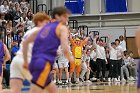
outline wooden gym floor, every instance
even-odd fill
[[[84,83],[76,85],[66,86],[67,85],[62,86],[58,86],[58,93],[136,93],[136,82],[128,82],[130,83],[126,82],[128,83],[124,82],[116,82],[114,83],[100,83],[84,84]]]

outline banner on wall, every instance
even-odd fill
[[[84,14],[84,0],[65,0],[65,5],[70,11],[71,9],[72,14]]]
[[[127,0],[105,0],[106,12],[127,12],[128,11],[127,8]]]

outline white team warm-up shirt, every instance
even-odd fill
[[[110,50],[110,59],[113,60],[117,60],[117,49],[115,49],[110,45],[109,44]]]
[[[93,58],[93,61],[96,61],[96,52],[93,50],[92,49],[90,56],[92,60]]]
[[[107,62],[106,56],[105,49],[104,47],[100,46],[97,44],[96,43],[96,39],[94,39],[94,44],[96,47],[96,52],[97,58],[105,60]]]
[[[120,41],[120,46],[121,46],[123,51],[126,51],[126,41],[124,40],[122,41]]]
[[[117,58],[118,60],[122,59],[123,50],[121,46],[120,45],[116,47],[117,53]]]

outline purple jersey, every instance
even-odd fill
[[[42,58],[51,62],[51,64],[53,64],[55,59],[57,50],[59,45],[60,45],[60,40],[57,36],[56,34],[57,28],[60,23],[61,22],[56,21],[56,22],[51,23],[44,26],[40,32],[38,34],[34,43],[32,54],[32,61],[30,62],[34,62],[36,58]]]
[[[0,41],[0,63],[3,63],[4,59],[3,61],[4,53],[4,45],[2,41]]]
[[[139,58],[138,67],[138,78],[137,87],[140,88],[140,60]]]

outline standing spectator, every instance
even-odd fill
[[[23,12],[23,13],[27,14],[28,10],[28,7],[24,7]]]
[[[96,76],[97,67],[96,60],[97,56],[96,55],[96,49],[93,45],[91,49],[90,60],[90,69],[91,67],[90,77],[92,81],[96,80],[95,76]],[[94,75],[94,76],[93,77],[93,75]]]
[[[14,6],[16,12],[14,18],[14,20],[18,20],[21,16],[22,12],[19,6],[19,3],[16,2],[15,4],[15,8]]]
[[[15,58],[14,57],[14,55],[15,57],[18,50],[19,50],[18,41],[14,41],[14,43],[13,41],[14,45],[11,51],[11,59]]]
[[[120,42],[120,45],[125,53],[126,50],[126,43],[125,38],[121,35],[119,38]]]
[[[8,0],[4,0],[3,3],[0,8],[0,12],[6,14],[8,13],[9,9],[9,5]]]
[[[33,15],[30,10],[29,12],[28,10],[27,16],[27,20],[25,26],[27,29],[28,30],[34,27],[34,25],[32,21]]]
[[[91,67],[90,69],[90,51],[91,53],[90,49],[85,50],[86,52],[85,54],[84,52],[83,60],[81,68],[81,72],[80,77],[81,81],[84,82],[84,75],[86,78],[85,79],[87,83],[91,82],[89,81],[90,71]]]
[[[118,77],[118,81],[120,81],[121,73],[121,68],[124,54],[122,47],[120,45],[120,40],[118,39],[115,40],[117,52],[117,57],[118,69],[117,68],[118,72],[117,70]]]
[[[77,38],[74,40],[73,41],[71,34],[70,37],[70,41],[72,45],[72,53],[75,59],[75,62],[71,63],[70,66],[70,77],[69,81],[71,82],[72,75],[75,70],[76,70],[76,83],[79,83],[79,77],[81,69],[82,59],[81,61],[82,55],[82,49],[84,45],[86,45],[87,42],[90,38],[91,34],[89,34],[89,37],[85,38],[87,39],[81,40],[78,38]]]
[[[12,30],[13,32],[12,21],[10,19],[7,23],[7,25],[6,29],[8,34],[11,34]]]
[[[105,81],[105,77],[106,65],[107,62],[105,50],[103,43],[103,40],[101,39],[100,38],[98,43],[97,42],[97,38],[99,38],[99,37],[100,36],[96,35],[93,41],[94,45],[96,46],[97,60],[96,59],[97,65],[97,71],[96,75],[98,76],[96,76],[99,81],[100,77],[100,72],[102,72],[102,75],[101,80],[104,81]]]
[[[118,67],[116,66],[118,66],[117,63],[117,56],[116,43],[115,42],[111,42],[113,43],[109,44],[110,52],[110,67],[109,74],[108,78],[109,76],[108,80],[110,83],[111,79],[111,78],[113,79],[111,80],[116,82],[118,77],[117,72]]]
[[[9,8],[9,10],[7,16],[8,21],[9,20],[13,20],[15,15],[16,15],[16,11],[14,9],[14,3],[10,3]]]
[[[7,23],[6,19],[5,21],[5,16],[2,12],[0,15],[0,25],[3,26],[2,22],[3,23]]]
[[[23,2],[21,2],[20,5],[21,10],[23,13],[24,7],[25,7]]]
[[[27,4],[26,0],[22,0],[21,2],[25,8],[26,7],[27,7],[28,2]]]

